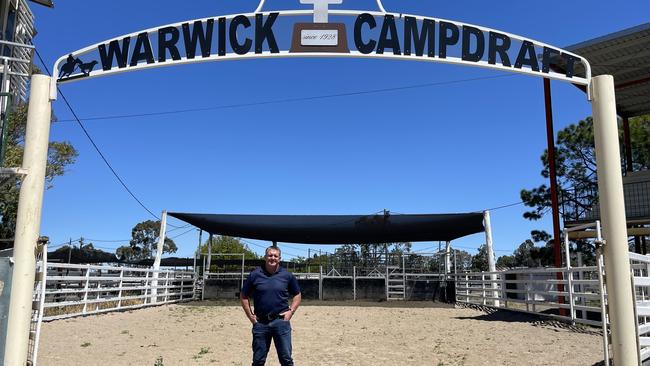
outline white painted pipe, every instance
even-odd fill
[[[627,230],[619,146],[614,83],[612,75],[600,75],[592,79],[591,90],[598,179],[600,209],[603,231],[605,240],[604,253],[612,347],[614,365],[638,365],[637,341],[634,312],[634,302],[628,251]]]
[[[19,198],[14,246],[14,264],[12,284],[12,290],[9,306],[4,365],[17,366],[25,366],[27,359],[30,327],[32,311],[32,298],[34,287],[36,260],[35,256],[37,241],[39,236],[47,159],[51,116],[50,85],[51,79],[44,75],[33,75],[31,79],[29,107],[28,112],[22,168],[26,170],[27,174],[22,181]]]
[[[155,257],[153,265],[153,273],[152,288],[151,292],[152,298],[151,303],[157,303],[158,283],[159,274],[161,259],[162,255],[166,236],[166,227],[167,211],[163,211],[161,217],[161,222],[160,226],[159,239],[157,245]]]
[[[495,298],[498,297],[497,286],[496,279],[497,281],[496,271],[494,250],[493,249],[493,245],[491,227],[490,215],[489,211],[484,211],[484,223],[486,239],[486,247],[487,251],[489,272],[493,272],[490,274],[491,286],[494,290],[491,296]],[[499,300],[493,300],[495,308],[500,306]]]

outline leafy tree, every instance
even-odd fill
[[[570,125],[558,132],[556,144],[556,163],[559,205],[566,215],[578,217],[592,210],[598,202],[597,169],[596,165],[593,126],[593,119],[589,117],[574,124]],[[650,115],[640,117],[630,119],[630,137],[633,156],[633,166],[635,170],[650,169]],[[524,218],[531,220],[538,220],[551,210],[551,195],[549,186],[543,184],[529,190],[523,189],[520,193],[521,198],[525,205],[532,209],[523,214]],[[542,242],[547,244],[551,237],[546,231],[537,230],[530,233],[533,242]],[[548,149],[541,156],[543,167],[541,174],[545,178],[549,178]],[[537,260],[543,264],[547,262],[546,253],[546,246],[536,249]],[[584,249],[588,255],[589,245],[575,245],[578,250]],[[619,131],[621,141],[623,141],[622,126]],[[624,164],[622,160],[620,169],[624,170]],[[620,149],[625,149],[622,143]]]
[[[456,267],[458,272],[471,270],[470,269],[472,264],[472,256],[469,252],[462,250],[456,250]]]
[[[535,243],[531,240],[526,240],[514,251],[513,255],[514,263],[514,267],[535,267],[536,263],[534,262],[532,253],[535,251]]]
[[[489,270],[488,259],[487,246],[484,244],[479,247],[476,255],[472,256],[471,263],[471,270],[476,272],[487,271]]]
[[[27,116],[27,104],[17,104],[14,108],[7,121],[7,138],[5,142],[5,155],[4,162],[0,162],[0,166],[9,167],[18,167],[22,165]],[[16,217],[21,180],[14,176],[4,182],[0,181],[0,238],[14,238]],[[49,143],[48,158],[45,177],[47,189],[52,188],[54,179],[64,174],[67,167],[75,162],[78,153],[69,142],[52,141]]]
[[[496,266],[499,268],[512,268],[517,267],[514,256],[510,255],[505,255],[499,257],[496,262]]]
[[[120,259],[129,261],[153,258],[157,247],[160,233],[160,221],[147,220],[137,224],[132,230],[132,238],[128,246],[119,247],[116,252],[117,255]],[[163,253],[175,253],[177,249],[176,245],[172,239],[166,237],[163,246]]]
[[[72,263],[106,263],[115,262],[117,259],[115,254],[106,252],[100,249],[95,249],[93,243],[85,244],[83,237],[79,241],[79,246],[72,245],[72,246],[67,245],[63,246],[48,254],[48,259],[51,260],[55,259],[64,262],[68,262],[68,260]]]
[[[212,259],[237,259],[242,257],[225,256],[219,253],[228,254],[245,254],[244,259],[259,259],[260,257],[238,238],[217,235],[212,237]],[[205,255],[208,251],[208,245],[211,239],[207,239],[200,247],[199,252]]]

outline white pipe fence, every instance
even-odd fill
[[[492,306],[505,309],[544,315],[561,320],[597,326],[601,325],[600,288],[598,277],[597,266],[592,267],[566,268],[530,268],[491,272],[464,273],[452,275],[456,282],[456,302]],[[556,274],[561,272],[563,279],[558,280]],[[559,309],[565,309],[566,315]],[[561,286],[565,288],[560,291]]]
[[[156,271],[149,268],[139,268],[51,263],[47,263],[47,269],[44,273],[45,287],[43,307],[43,321],[129,309],[193,300],[196,275],[191,271],[163,270]],[[158,273],[156,286],[154,273]]]

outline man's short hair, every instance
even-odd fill
[[[265,256],[267,255],[269,250],[274,250],[278,252],[278,256],[281,257],[281,251],[279,247],[277,246],[270,246],[266,248],[265,252]]]

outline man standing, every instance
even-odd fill
[[[301,295],[298,283],[294,275],[280,266],[281,252],[277,246],[271,246],[265,250],[265,266],[257,268],[250,273],[241,290],[240,299],[242,307],[253,326],[252,330],[253,338],[252,346],[253,350],[253,366],[265,365],[272,338],[273,339],[281,366],[293,366],[290,321],[301,302]],[[294,296],[291,305],[287,307],[289,295]],[[254,312],[252,311],[249,297],[253,296]]]

